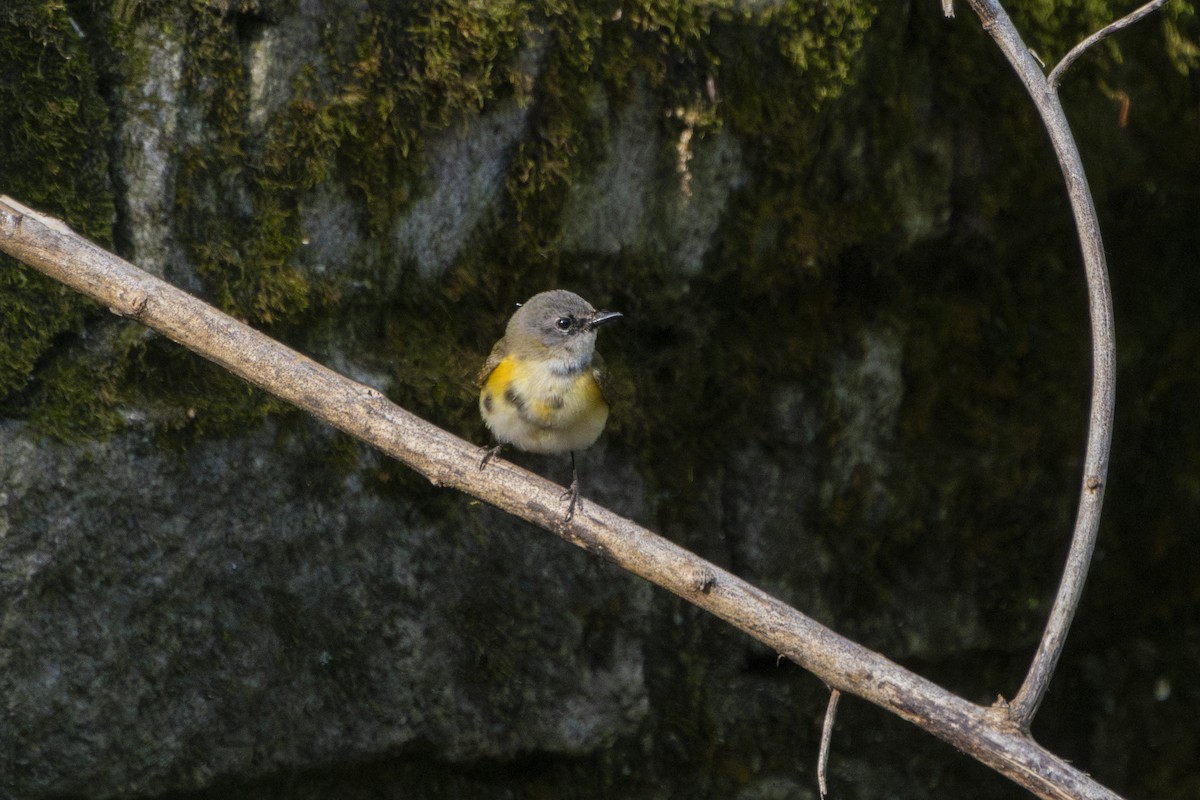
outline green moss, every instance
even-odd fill
[[[1187,75],[1195,71],[1200,64],[1200,22],[1193,4],[1181,3],[1170,3],[1162,9],[1163,17],[1162,23],[1165,48],[1179,74]]]
[[[514,280],[536,287],[569,281],[556,257],[561,211],[575,179],[605,155],[612,115],[619,114],[635,91],[650,91],[662,113],[663,141],[676,141],[685,126],[696,139],[728,123],[762,141],[802,143],[814,110],[845,86],[852,62],[875,11],[875,6],[795,3],[763,12],[745,11],[732,2],[678,3],[644,0],[639,3],[580,8],[567,4],[548,4],[543,56],[526,137],[521,141],[507,177],[505,218],[483,259],[492,266],[476,279],[489,297],[506,297]],[[828,29],[830,33],[801,40],[805,26]]]
[[[206,438],[233,436],[271,416],[300,413],[293,406],[249,384],[225,370],[182,349],[170,342],[157,339],[147,359],[152,366],[153,389],[149,388],[149,381],[142,381],[149,396],[141,399],[144,404],[155,410],[155,419],[162,444],[174,447],[184,447]]]
[[[421,169],[422,144],[430,133],[481,109],[489,100],[512,90],[515,75],[512,64],[530,22],[527,4],[509,1],[493,3],[460,2],[421,4],[375,2],[354,31],[353,41],[344,41],[345,30],[327,30],[323,49],[330,73],[322,78],[311,71],[297,84],[302,103],[293,106],[291,113],[319,121],[315,136],[300,132],[309,147],[302,149],[319,172],[335,173],[359,189],[368,209],[371,230],[378,233],[413,197]]]
[[[514,283],[534,290],[577,279],[586,266],[560,263],[557,247],[561,210],[575,179],[605,155],[609,129],[605,115],[619,110],[635,91],[650,90],[661,109],[668,141],[687,124],[700,135],[727,124],[775,143],[761,157],[784,162],[804,148],[804,119],[842,87],[875,7],[797,2],[752,12],[731,1],[677,4],[663,0],[599,4],[566,1],[413,4],[378,1],[356,25],[323,27],[320,56],[296,70],[288,97],[265,113],[251,104],[249,63],[263,20],[282,11],[257,4],[228,7],[131,2],[91,10],[90,24],[109,41],[137,44],[139,26],[154,25],[180,41],[184,58],[181,102],[188,111],[178,160],[173,231],[210,300],[231,314],[277,335],[362,341],[367,357],[396,377],[392,395],[414,409],[467,432],[478,428],[471,400],[473,371],[508,313]],[[528,106],[526,128],[515,148],[493,218],[440,283],[421,280],[394,260],[387,231],[423,188],[423,142],[502,99]],[[48,361],[31,406],[40,425],[58,434],[111,431],[120,421],[112,409],[153,398],[165,428],[192,434],[232,429],[276,408],[261,395],[239,393],[226,405],[206,367],[139,353],[74,349]],[[344,285],[302,269],[303,205],[316,187],[327,182],[351,187],[365,210],[358,235],[371,242],[374,262],[356,269],[389,292],[346,314]],[[9,389],[22,385],[56,333],[79,328],[86,303],[44,281],[7,320],[30,330],[53,320],[45,334],[4,337],[14,345]],[[107,64],[114,80],[138,85],[146,68],[145,48],[130,46],[131,55]],[[448,332],[442,321],[459,303],[484,311],[478,329]],[[616,289],[621,265],[611,263],[593,271],[590,281]],[[670,273],[669,263],[647,263],[647,294]],[[108,129],[94,120],[86,126],[100,155]],[[77,385],[97,375],[106,387],[90,396]],[[57,30],[64,48],[73,47],[60,10]],[[764,76],[780,111],[761,99]],[[765,209],[779,197],[765,196],[754,201]],[[112,218],[111,199],[105,199],[104,222]],[[60,90],[44,95],[69,99],[74,93]]]
[[[31,422],[40,430],[56,438],[65,440],[103,437],[120,429],[124,422],[117,409],[129,403],[131,362],[139,351],[139,345],[149,335],[143,327],[130,324],[109,325],[97,341],[85,348],[64,351],[39,371],[37,388],[32,394],[29,410]]]
[[[183,153],[177,197],[183,244],[219,308],[259,326],[294,320],[308,305],[309,281],[294,267],[293,257],[302,240],[297,213],[298,191],[310,185],[269,149],[270,136],[255,136],[249,125],[248,77],[239,32],[233,20],[210,13],[192,14],[185,49],[190,54],[185,67],[185,102],[203,114],[208,135],[187,145]]]
[[[96,80],[81,38],[71,27],[64,4],[39,0],[15,0],[0,10],[0,171],[3,181],[0,190],[33,208],[60,218],[84,235],[103,245],[110,243],[113,199],[107,176],[108,121],[106,108],[96,89]],[[77,329],[97,308],[78,294],[7,257],[0,257],[0,399],[27,385],[37,364],[51,351],[59,338]]]

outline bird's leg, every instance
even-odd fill
[[[479,465],[479,469],[483,470],[492,459],[500,454],[502,447],[500,444],[489,448],[485,447],[483,457]]]
[[[580,494],[579,483],[575,460],[574,452],[571,450],[572,472],[572,480],[569,488],[560,496],[560,500],[569,500],[569,504],[564,522],[570,522],[573,517],[580,498]]]

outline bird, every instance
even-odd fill
[[[595,345],[599,328],[624,316],[617,311],[598,310],[574,292],[559,289],[538,293],[521,305],[509,319],[503,337],[496,342],[477,376],[480,415],[499,444],[487,450],[479,466],[482,470],[505,444],[536,454],[571,454],[572,483],[561,499],[569,500],[565,522],[572,521],[579,501],[579,482],[574,453],[592,446],[601,435],[609,415],[605,368]]]

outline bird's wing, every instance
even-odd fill
[[[478,373],[475,380],[476,385],[482,387],[486,382],[490,375],[504,358],[505,346],[505,339],[503,336],[494,346],[491,352]]]

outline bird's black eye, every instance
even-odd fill
[[[562,331],[569,331],[573,323],[573,318],[569,317],[561,317],[556,320],[555,324],[558,329]]]

